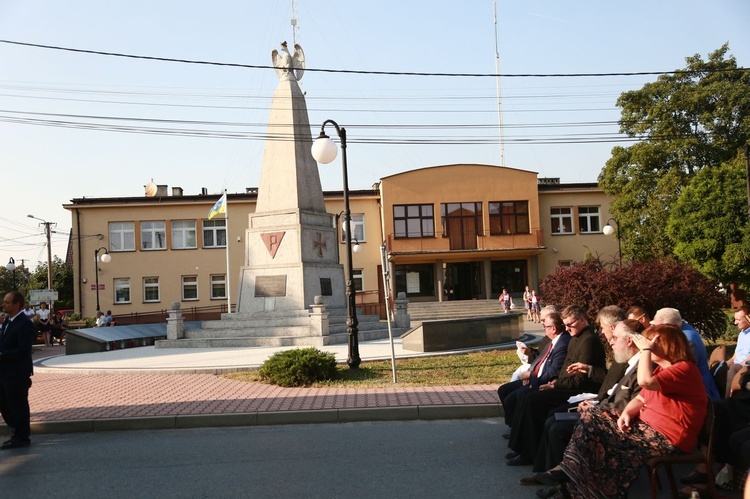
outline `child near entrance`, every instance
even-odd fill
[[[532,312],[532,294],[530,290],[528,285],[527,285],[523,294],[524,307],[525,307],[527,314],[527,321],[533,321]]]
[[[504,287],[501,294],[499,297],[499,301],[503,307],[505,313],[509,313],[511,308],[511,297],[510,295]]]

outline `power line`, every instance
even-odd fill
[[[350,74],[401,76],[451,77],[532,78],[559,78],[582,77],[611,77],[634,76],[648,76],[672,74],[690,74],[694,72],[681,70],[667,71],[616,72],[608,73],[562,73],[540,74],[524,73],[516,74],[476,73],[408,72],[376,71],[312,68],[305,67],[305,72],[316,72]],[[110,52],[31,43],[0,39],[0,43],[62,51],[145,60],[201,65],[206,65],[252,69],[275,69],[274,66],[231,63],[149,56]],[[731,69],[712,69],[707,71],[714,72],[745,71],[749,68],[735,68]]]

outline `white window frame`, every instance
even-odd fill
[[[226,225],[226,219],[219,219],[215,220],[202,220],[202,234],[203,248],[225,248],[228,240]],[[206,237],[207,231],[211,233],[213,238],[213,244],[207,244]],[[219,234],[224,231],[225,244],[219,244]]]
[[[195,220],[179,220],[171,222],[172,243],[172,249],[197,249],[197,233]]]
[[[365,233],[364,214],[351,214],[351,220],[349,224],[352,230],[353,236],[352,241],[356,240],[359,243],[365,242]],[[344,218],[342,215],[340,222],[341,243],[346,243],[346,232]]]
[[[210,275],[211,286],[210,287],[211,291],[211,295],[210,299],[214,300],[219,299],[227,299],[226,290],[226,276],[222,274],[223,275]],[[218,295],[215,292],[217,286],[221,286],[223,293],[224,294]]]
[[[127,304],[131,303],[131,291],[130,278],[115,278],[113,283],[114,295],[114,299],[113,303],[118,304]],[[120,298],[121,293],[126,293],[128,296]]]
[[[167,248],[166,233],[166,221],[140,221],[141,239],[141,250],[146,251],[153,251],[166,250]],[[161,236],[162,241],[159,241],[159,236]],[[146,246],[150,242],[151,247]],[[157,242],[161,245],[156,246]]]
[[[574,234],[573,207],[551,207],[551,220],[552,226],[551,235],[565,235]],[[566,231],[563,222],[567,218],[569,221],[570,231]],[[567,213],[563,211],[567,209]]]
[[[149,276],[151,277],[143,277],[143,302],[148,303],[153,303],[160,302],[160,290],[159,277]],[[148,299],[149,291],[156,289],[156,298]]]
[[[364,274],[363,269],[353,269],[352,279],[354,283],[355,287],[355,291],[359,292],[364,291]],[[359,286],[356,285],[359,283]]]
[[[135,251],[135,226],[134,222],[109,222],[109,252]]]
[[[600,206],[578,206],[579,232],[583,234],[594,234],[601,233],[601,223]],[[597,229],[593,230],[591,229],[593,220],[596,220]],[[580,222],[585,219],[585,223]],[[588,210],[596,210],[595,212]],[[586,229],[584,231],[584,224]]]
[[[190,275],[188,276],[182,276],[181,281],[181,289],[182,301],[199,301],[198,286],[198,275]],[[194,290],[195,296],[193,297],[187,297],[187,291]]]

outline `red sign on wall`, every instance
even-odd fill
[[[97,290],[97,286],[96,284],[92,284],[91,283],[90,288],[92,291],[96,291]],[[100,291],[105,289],[105,284],[99,284],[98,286],[98,290],[100,290]]]

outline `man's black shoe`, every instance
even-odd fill
[[[539,489],[536,493],[537,497],[541,498],[542,499],[546,499],[552,497],[558,493],[558,488],[556,487],[549,487],[547,488]]]
[[[525,458],[521,455],[519,455],[515,457],[506,461],[506,465],[511,466],[523,466],[532,465],[533,463],[532,461]]]
[[[30,445],[30,440],[10,440],[0,445],[0,450],[4,450],[29,447]]]
[[[520,455],[520,453],[513,451],[506,453],[505,456],[504,456],[506,460],[515,458],[516,457]]]

